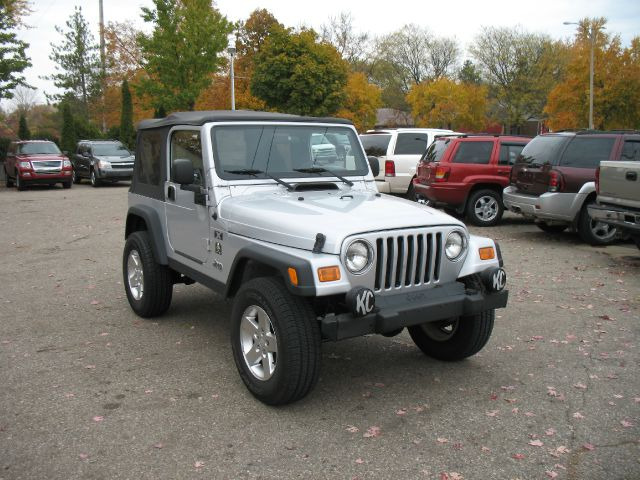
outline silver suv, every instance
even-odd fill
[[[377,333],[392,337],[407,327],[416,345],[429,356],[445,360],[458,360],[477,353],[488,341],[493,327],[494,309],[506,306],[505,274],[498,245],[490,239],[471,235],[460,221],[429,207],[378,193],[375,186],[377,158],[367,159],[352,123],[347,121],[258,112],[180,112],[163,119],[144,121],[139,125],[134,173],[130,190],[123,259],[124,286],[131,308],[143,318],[161,315],[170,307],[173,284],[199,282],[228,298],[233,298],[231,344],[239,374],[251,393],[266,404],[285,404],[301,398],[311,390],[319,376],[321,342]],[[318,136],[334,145],[335,149],[315,147]]]

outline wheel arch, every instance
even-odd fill
[[[168,261],[163,233],[162,226],[158,213],[154,210],[145,206],[134,206],[129,208],[127,215],[125,230],[125,240],[131,234],[136,231],[147,231],[152,241],[152,249],[155,261],[160,264],[167,265]]]

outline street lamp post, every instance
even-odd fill
[[[590,53],[590,68],[589,91],[589,129],[594,129],[593,116],[593,91],[594,69],[594,59],[595,37],[596,31],[592,23],[589,27]],[[570,22],[566,21],[562,23],[565,25],[581,25],[576,22]]]
[[[236,39],[234,34],[229,34],[228,39],[228,44],[227,51],[230,56],[230,71],[231,93],[231,109],[235,111],[235,99],[234,76],[234,58],[236,51],[235,43]]]

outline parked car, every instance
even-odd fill
[[[640,249],[640,139],[625,139],[622,149],[621,161],[602,161],[596,175],[597,204],[591,204],[588,208],[589,215],[593,219],[613,226],[629,234]]]
[[[114,140],[82,140],[77,144],[76,153],[72,156],[73,170],[73,183],[80,183],[83,178],[88,178],[93,187],[97,187],[103,182],[116,182],[122,180],[130,180],[133,172],[134,156],[121,142]]]
[[[524,148],[511,173],[509,186],[503,192],[505,206],[514,212],[536,220],[538,226],[544,231],[554,233],[563,231],[569,227],[575,230],[585,242],[595,245],[605,245],[615,241],[617,233],[616,228],[610,224],[594,219],[589,215],[588,207],[596,202],[595,173],[601,160],[619,161],[626,141],[634,142],[640,139],[640,132],[611,131],[607,132],[587,130],[574,132],[562,132],[540,135],[535,138]]]
[[[394,336],[407,327],[414,342],[427,355],[449,361],[464,359],[482,350],[491,335],[496,309],[506,306],[508,294],[500,249],[492,239],[471,235],[462,222],[437,210],[376,192],[374,181],[379,161],[367,158],[352,123],[343,119],[304,117],[263,112],[217,111],[175,113],[166,118],[144,121],[138,127],[138,148],[127,213],[123,257],[123,284],[131,309],[143,318],[161,315],[170,307],[174,284],[198,282],[233,300],[230,331],[232,352],[241,379],[253,395],[267,404],[286,404],[302,398],[314,387],[319,375],[322,341],[334,341],[373,333]],[[323,168],[314,163],[313,136],[319,133],[329,135],[339,144],[351,146],[343,167]]]
[[[430,204],[454,210],[459,214],[464,214],[473,225],[488,226],[498,224],[504,212],[502,191],[509,183],[509,175],[513,164],[530,138],[504,135],[461,135],[453,137],[437,137],[420,160],[414,181],[414,191],[419,200],[424,199]]]
[[[6,186],[11,187],[15,184],[18,190],[25,190],[29,185],[44,184],[52,186],[60,182],[64,188],[71,188],[72,182],[72,169],[70,160],[63,154],[54,142],[43,140],[29,140],[27,141],[15,141],[10,143],[4,165]]]
[[[380,167],[380,172],[375,178],[379,193],[391,193],[403,195],[410,199],[415,200],[415,194],[412,181],[416,174],[416,166],[419,160],[437,135],[450,134],[456,133],[451,130],[426,128],[400,128],[396,129],[388,129],[372,130],[360,135],[360,139],[367,155],[374,156],[379,159]]]

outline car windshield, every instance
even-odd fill
[[[368,135],[361,135],[360,139],[367,155],[376,156],[386,156],[389,143],[391,139],[391,134],[370,134]]]
[[[246,178],[247,174],[255,178],[267,178],[271,175],[283,178],[296,178],[317,176],[317,170],[321,169],[345,176],[365,176],[368,172],[368,164],[360,147],[357,136],[351,128],[343,127],[305,126],[242,125],[215,126],[212,130],[212,139],[214,158],[217,174],[224,179]]]
[[[94,144],[92,147],[94,155],[99,156],[107,156],[122,157],[129,156],[132,154],[121,144],[112,143],[108,144]]]
[[[549,135],[549,136],[542,135],[535,138],[525,146],[515,163],[523,163],[534,166],[540,166],[546,164],[553,164],[558,157],[561,149],[570,138],[566,136]]]
[[[443,139],[436,139],[427,149],[420,160],[422,162],[426,163],[435,162],[439,162],[447,148],[452,139],[448,138]]]
[[[51,142],[34,142],[32,143],[24,143],[19,145],[18,149],[18,153],[26,155],[51,154],[60,154],[61,152],[57,145]]]

